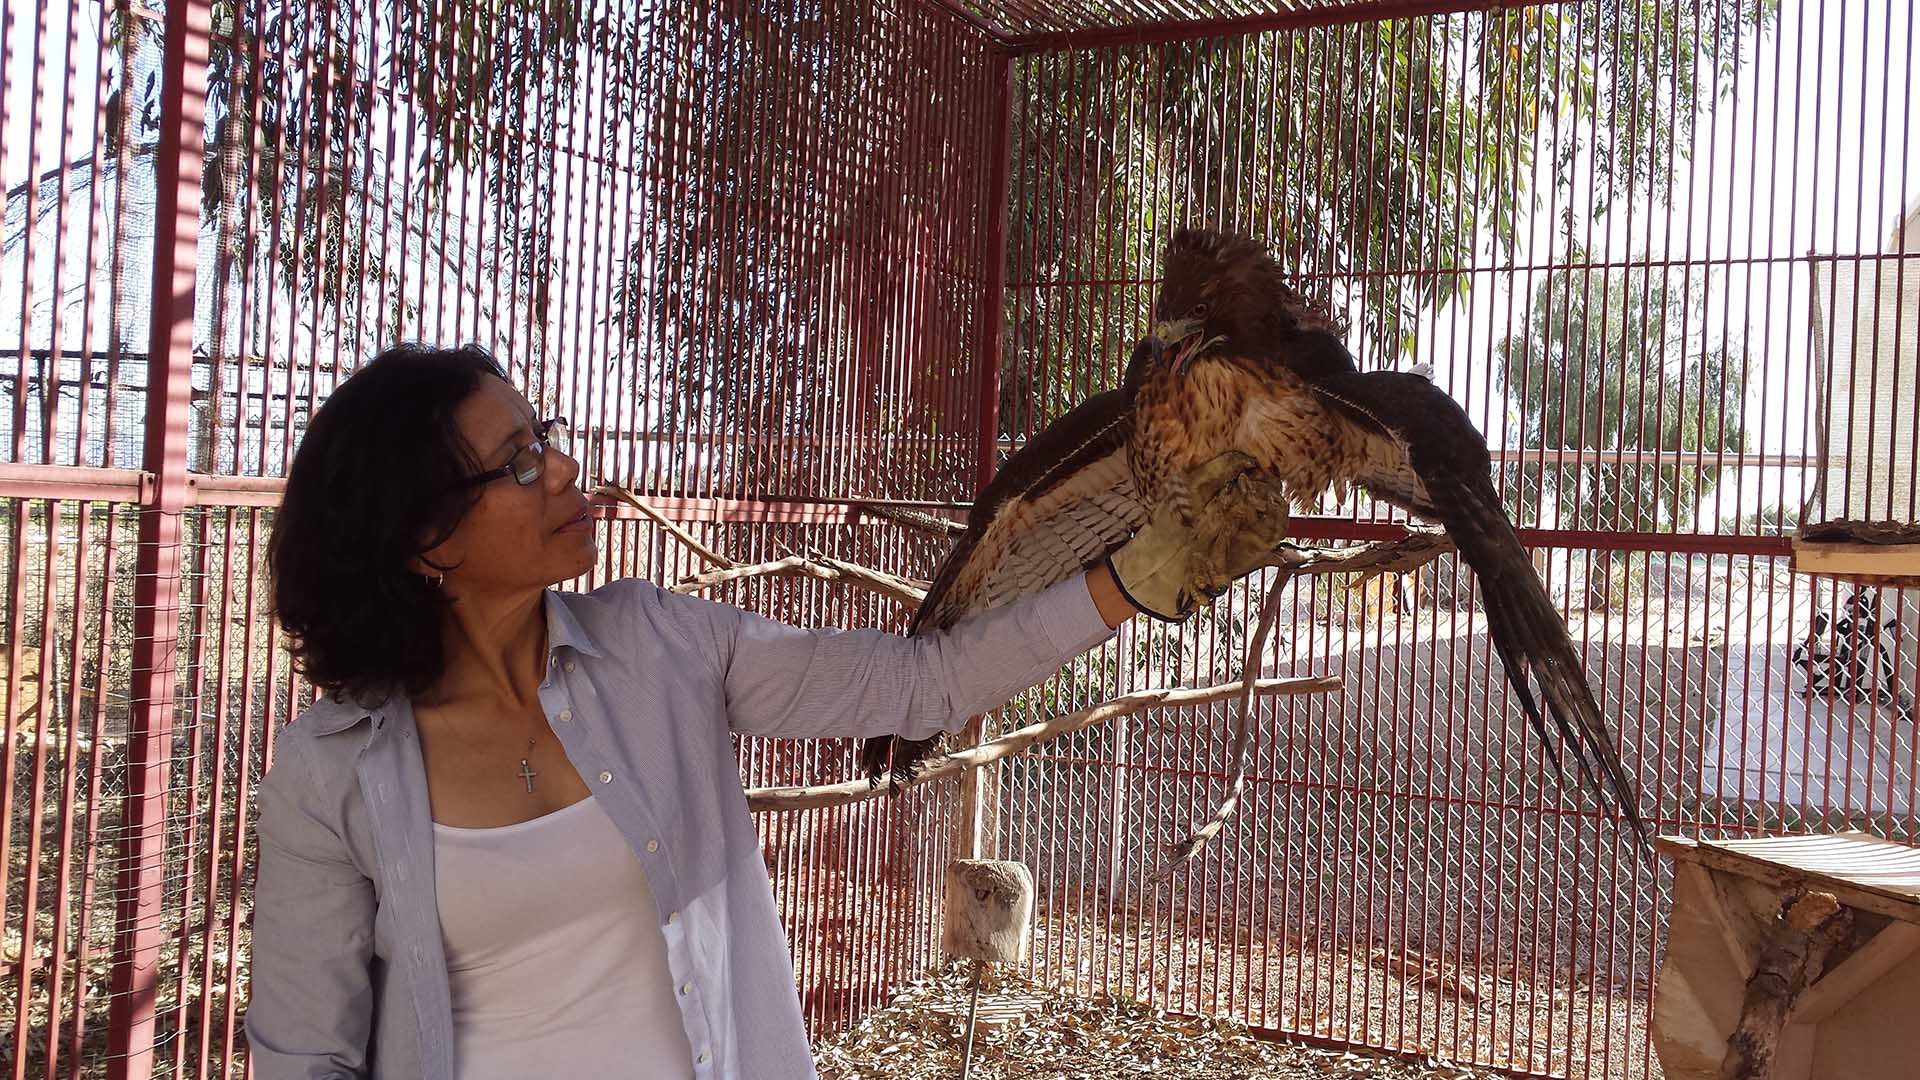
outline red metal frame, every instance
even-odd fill
[[[1012,853],[1033,865],[1047,922],[1031,973],[1070,988],[1137,995],[1181,1013],[1227,1011],[1262,1028],[1309,1034],[1332,1022],[1342,1044],[1435,1053],[1520,1074],[1618,1076],[1652,1060],[1633,1002],[1650,987],[1663,903],[1659,876],[1619,856],[1618,838],[1552,784],[1497,688],[1502,673],[1481,636],[1467,576],[1441,566],[1407,585],[1454,596],[1410,611],[1330,584],[1303,586],[1273,670],[1344,673],[1352,689],[1337,700],[1281,710],[1240,813],[1205,864],[1182,871],[1170,893],[1138,882],[1138,861],[1194,812],[1225,770],[1218,713],[1185,714],[1162,725],[1116,725],[1099,751],[1046,746],[1017,763],[1011,797]],[[1800,77],[1792,59],[1737,65],[1742,93],[1707,107],[1736,111],[1732,144],[1725,112],[1660,150],[1663,167],[1691,155],[1669,193],[1688,222],[1711,222],[1712,243],[1666,229],[1651,197],[1615,202],[1626,243],[1587,221],[1577,257],[1543,229],[1464,260],[1474,293],[1435,318],[1453,329],[1437,353],[1422,325],[1421,358],[1452,368],[1447,388],[1495,444],[1523,445],[1504,415],[1512,398],[1546,402],[1581,422],[1634,423],[1621,394],[1591,415],[1586,365],[1641,338],[1685,337],[1690,358],[1716,330],[1755,353],[1750,382],[1707,394],[1695,369],[1648,386],[1644,449],[1578,449],[1592,432],[1568,430],[1569,449],[1495,449],[1524,543],[1547,552],[1548,590],[1569,616],[1597,689],[1668,830],[1819,827],[1830,810],[1818,785],[1844,789],[1873,767],[1873,828],[1914,836],[1913,740],[1863,705],[1804,744],[1761,752],[1768,776],[1747,781],[1754,754],[1715,762],[1706,749],[1768,740],[1769,710],[1802,682],[1777,652],[1827,590],[1786,578],[1782,526],[1736,520],[1754,486],[1787,504],[1817,458],[1776,433],[1794,409],[1779,374],[1789,359],[1760,330],[1788,300],[1758,298],[1752,286],[1802,262],[1904,268],[1911,251],[1850,251],[1841,232],[1806,255],[1757,228],[1745,243],[1725,235],[1759,203],[1716,185],[1733,144],[1764,160],[1768,108],[1782,132],[1790,113],[1848,124],[1818,73]],[[1011,378],[1079,394],[1111,385],[1100,306],[1122,296],[1121,333],[1139,327],[1156,274],[1148,260],[1084,257],[1110,235],[1186,219],[1238,225],[1294,188],[1313,192],[1360,161],[1353,202],[1317,212],[1361,217],[1408,177],[1366,170],[1385,116],[1428,116],[1435,88],[1383,76],[1490,30],[1482,5],[1337,5],[1234,23],[1078,28],[1020,40],[1027,147],[1014,178],[1039,222],[1072,235],[1038,237],[1008,271]],[[1683,301],[1701,296],[1689,270],[1726,275],[1729,300],[1704,314],[1687,308],[1603,332],[1595,319],[1557,346],[1582,359],[1499,386],[1486,363],[1507,329],[1483,298],[1504,289],[1523,311],[1546,273],[1592,274],[1589,304],[1621,301],[1620,270],[1644,271]],[[1530,133],[1489,124],[1440,170],[1466,206],[1520,208],[1489,162],[1563,152],[1572,132],[1642,139],[1651,99],[1565,103],[1570,56],[1548,49],[1491,59],[1484,78],[1531,93],[1555,85],[1566,113]],[[1304,279],[1369,299],[1385,285],[1455,272],[1430,257],[1443,224],[1427,216],[1356,266],[1329,265],[1305,230],[1273,228],[1282,261]],[[1726,479],[1683,518],[1652,522],[1632,507],[1552,506],[1545,486],[1518,465],[1632,479],[1666,472],[1659,499],[1702,491],[1701,473],[1725,466]],[[1306,947],[1301,939],[1415,952],[1468,980],[1501,980],[1485,1006],[1378,996],[1403,981],[1355,954]],[[1214,627],[1182,640],[1153,637],[1102,659],[1123,666],[1144,652],[1185,674],[1237,654],[1245,606],[1223,600]],[[1081,210],[1083,178],[1113,176],[1112,149],[1127,137],[1150,147],[1162,163],[1105,207]],[[1624,67],[1669,18],[1725,10],[1681,3],[1619,9],[1606,31]],[[1402,529],[1362,499],[1358,516],[1296,515],[1292,532],[1311,540],[1390,539]],[[1651,436],[1677,415],[1744,427],[1760,449],[1678,449]],[[1176,69],[1203,107],[1169,112],[1152,77],[1121,100],[1110,73]],[[1743,790],[1796,791],[1795,805],[1722,804],[1697,794],[1738,763]],[[1285,107],[1321,93],[1341,119],[1284,130]],[[1262,160],[1236,155],[1237,118],[1281,133]],[[1443,9],[1456,12],[1393,28],[1396,50],[1381,49],[1369,20]],[[1756,71],[1772,71],[1799,101],[1775,106],[1752,94]],[[1867,325],[1878,300],[1836,298],[1824,281],[1819,302]],[[1081,938],[1079,927],[1138,910],[1140,929]],[[1599,4],[1567,4],[1560,13],[1576,30],[1608,16]],[[1859,354],[1859,385],[1889,385],[1884,342],[1877,369]],[[1539,212],[1555,222],[1583,193],[1554,189]],[[1775,196],[1820,180],[1812,170],[1779,170]],[[1258,25],[1305,35],[1226,40],[1224,30]],[[1372,850],[1395,874],[1354,872],[1354,848]],[[1007,422],[1015,445],[1056,404]],[[1456,99],[1477,85],[1449,64],[1444,89]],[[1898,70],[1848,111],[1903,89]],[[1130,18],[1126,5],[1058,20]],[[1868,18],[1849,11],[1842,30],[1854,42]],[[1115,802],[1132,808],[1127,822],[1101,816]],[[1428,918],[1441,895],[1455,903],[1445,919]],[[1518,908],[1490,902],[1526,889]],[[1780,158],[1805,161],[1803,139]],[[1730,60],[1714,41],[1707,64]],[[1537,992],[1508,996],[1506,979]]]
[[[1005,36],[1004,45],[1016,55],[1072,50],[1149,45],[1204,39],[1223,39],[1281,30],[1296,30],[1471,12],[1488,14],[1539,6],[1566,5],[1577,0],[1358,0],[1246,15],[1182,19],[1155,18],[1129,25],[1097,25],[1068,31]]]
[[[55,293],[74,294],[60,250],[112,265],[106,289],[88,277],[78,318],[54,305],[51,342],[4,342],[9,740],[43,721],[41,750],[6,755],[0,803],[0,891],[28,901],[5,916],[27,931],[12,1006],[12,1075],[61,1075],[112,1045],[115,1075],[213,1074],[242,1057],[235,983],[246,931],[250,780],[308,694],[267,628],[259,546],[295,439],[293,414],[389,336],[474,339],[495,344],[529,391],[576,416],[586,454],[720,550],[742,560],[812,549],[925,575],[942,543],[863,516],[869,498],[959,516],[997,458],[1060,407],[1100,390],[1156,283],[1146,249],[1176,213],[1242,223],[1288,193],[1258,176],[1290,175],[1308,190],[1371,144],[1383,115],[1421,116],[1434,89],[1403,91],[1382,64],[1433,60],[1492,12],[1536,8],[1549,0],[1329,2],[1234,17],[1124,2],[1094,11],[1034,0],[925,0],[881,9],[849,4],[822,9],[844,49],[824,66],[784,48],[778,15],[705,0],[641,24],[616,0],[582,9],[608,28],[574,71],[572,101],[553,72],[515,71],[509,107],[474,118],[488,146],[525,142],[554,215],[551,250],[499,252],[515,222],[483,196],[504,167],[490,153],[461,173],[437,210],[398,193],[430,150],[418,128],[370,150],[356,141],[362,113],[320,140],[240,147],[234,179],[315,194],[294,217],[235,203],[248,260],[213,323],[231,332],[191,356],[206,51],[206,2],[166,11],[156,294],[150,356],[88,330],[137,302],[139,268],[106,171],[88,196],[67,184],[77,165],[35,163],[27,210],[49,219],[8,299],[35,297],[51,250]],[[1262,1031],[1407,1052],[1422,1047],[1517,1074],[1615,1076],[1652,1061],[1642,1034],[1613,1035],[1617,1002],[1500,997],[1500,1010],[1392,999],[1378,1015],[1360,1008],[1397,978],[1351,950],[1378,941],[1459,971],[1535,985],[1646,988],[1660,883],[1616,847],[1591,808],[1562,799],[1512,730],[1512,712],[1472,688],[1498,678],[1497,662],[1472,646],[1471,577],[1442,570],[1420,586],[1456,597],[1393,619],[1357,592],[1302,585],[1289,651],[1269,659],[1347,675],[1354,694],[1337,702],[1289,702],[1255,760],[1246,807],[1205,863],[1183,871],[1170,894],[1135,889],[1156,847],[1225,773],[1222,709],[1133,718],[1003,767],[1003,833],[1041,885],[1045,932],[1033,974],[1086,992],[1120,991],[1187,1013],[1231,1013]],[[1789,538],[1739,522],[1700,533],[1581,506],[1553,526],[1522,528],[1638,761],[1700,743],[1702,714],[1761,747],[1737,772],[1760,797],[1733,808],[1691,802],[1663,770],[1650,788],[1663,828],[1750,829],[1758,812],[1787,829],[1828,821],[1835,788],[1868,787],[1871,826],[1912,833],[1918,748],[1852,704],[1790,747],[1752,702],[1797,678],[1756,663],[1739,676],[1708,645],[1671,645],[1741,635],[1771,649],[1842,594],[1785,577]],[[761,823],[815,1030],[826,1031],[883,1003],[893,987],[940,962],[934,918],[948,837],[924,841],[924,822],[950,820],[955,796],[945,788],[913,802],[768,817]],[[1856,226],[1824,216],[1786,230],[1796,244],[1701,248],[1622,206],[1645,250],[1622,250],[1589,224],[1574,260],[1536,236],[1468,261],[1475,293],[1527,297],[1544,274],[1634,269],[1694,290],[1690,271],[1744,276],[1746,307],[1796,309],[1806,283],[1783,272],[1818,265],[1816,307],[1836,332],[1813,350],[1843,362],[1840,331],[1893,325],[1909,314],[1857,296],[1849,308],[1837,277],[1878,268],[1897,277],[1920,254],[1865,250]],[[1120,62],[1183,41],[1217,117],[1333,93],[1377,110],[1268,145],[1265,161],[1232,157],[1227,144],[1192,125],[1157,133],[1151,149],[1106,136],[1167,122],[1164,84],[1124,103],[1102,101]],[[246,42],[255,99],[330,90],[413,116],[447,76],[448,34],[427,32],[436,85],[422,90],[357,68],[309,72],[326,48],[387,48],[356,0],[315,0],[309,23]],[[1744,419],[1763,451],[1495,449],[1496,466],[1759,471],[1765,494],[1786,503],[1827,410],[1793,416],[1778,367]],[[1831,60],[1804,35],[1770,67],[1782,80],[1809,69],[1811,108],[1731,98],[1732,126],[1671,149],[1699,178],[1724,171],[1728,133],[1743,147],[1782,132],[1780,156],[1822,161],[1845,117],[1821,76]],[[105,88],[63,86],[41,43],[0,75],[7,120],[106,153]],[[1413,226],[1364,266],[1333,266],[1302,235],[1275,238],[1303,280],[1368,296],[1400,279],[1454,272],[1430,257],[1445,222]],[[899,627],[903,611],[813,582],[730,585],[720,596],[796,622]],[[624,507],[603,515],[607,547],[588,584],[621,574],[675,580],[696,567],[649,523]],[[1548,131],[1470,138],[1486,155],[1549,152],[1572,130],[1640,135],[1645,106],[1577,104]],[[1493,437],[1505,405],[1477,358],[1487,355],[1484,307],[1460,319],[1449,389]],[[1461,900],[1436,921],[1328,871],[1360,838],[1409,868],[1402,894]],[[844,776],[846,747],[742,742],[742,769],[753,784]],[[1626,577],[1665,588],[1670,610],[1583,611],[1574,568],[1613,552]],[[389,271],[337,308],[319,311],[298,286],[363,242]],[[1123,241],[1062,276],[1044,261],[1079,239],[1026,235],[1022,196],[1049,199],[1049,228],[1103,230]],[[1358,541],[1399,536],[1399,521],[1363,507],[1361,518],[1302,513],[1292,531],[1304,541]],[[1225,629],[1136,642],[1157,662],[1190,672],[1239,646]],[[1214,180],[1125,194],[1102,183],[1157,166],[1145,156],[1202,162]],[[1441,181],[1487,206],[1516,207],[1480,154],[1441,164]],[[1815,389],[1837,398],[1904,378],[1879,344]],[[631,332],[611,319],[606,290],[650,259],[657,277]],[[1674,193],[1714,226],[1762,212],[1761,200],[1701,187]],[[1055,690],[1062,702],[1135,688],[1112,654]],[[1571,57],[1498,61],[1508,85],[1559,88]],[[1649,398],[1646,422],[1713,408],[1692,376]],[[1409,54],[1383,60],[1370,47],[1367,23],[1414,21]],[[1530,1026],[1588,1034],[1585,1061],[1549,1061]],[[1520,883],[1555,917],[1529,919],[1474,905]],[[1573,365],[1511,392],[1573,402],[1586,372]],[[187,470],[187,414],[203,409],[214,445],[207,474]],[[1526,479],[1511,504],[1525,523],[1554,523],[1544,486]],[[1312,35],[1310,57],[1249,64],[1281,31]],[[88,983],[111,930],[115,952],[108,1019]],[[715,45],[744,17],[758,50],[739,66]],[[1612,25],[1614,53],[1658,18],[1634,6]],[[1013,126],[1044,121],[1051,101],[1071,109],[1041,146]],[[1564,925],[1584,913],[1584,953],[1554,960]],[[521,303],[529,279],[551,281],[543,323]],[[1367,214],[1392,185],[1368,187],[1332,213]],[[1035,391],[998,416],[1002,374]],[[1317,1008],[1352,1018],[1338,1036],[1315,1035]],[[337,216],[344,245],[312,246],[309,234]],[[1882,12],[1849,13],[1837,25],[1849,41]],[[1577,879],[1590,906],[1567,907],[1554,883]],[[1223,600],[1220,628],[1250,615],[1245,597]],[[1564,3],[1580,26],[1602,16],[1594,3]],[[1607,906],[1653,913],[1615,930]],[[433,5],[397,0],[394,10],[431,22]],[[1554,190],[1547,214],[1594,194]],[[114,583],[132,559],[132,612]],[[1879,446],[1864,451],[1871,470],[1899,459]],[[123,139],[118,183],[139,170]],[[1866,435],[1834,427],[1835,453]],[[1503,970],[1481,944],[1520,956]]]
[[[990,145],[992,157],[987,182],[991,197],[987,227],[988,274],[984,287],[982,337],[977,405],[978,429],[976,491],[984,488],[996,472],[999,441],[999,401],[1005,314],[1005,284],[1012,135],[1013,70],[1010,56],[997,50],[991,58],[991,80],[996,96],[990,110],[994,125]]]
[[[152,307],[151,351],[168,359],[149,368],[146,459],[156,476],[157,502],[140,514],[136,573],[132,724],[127,744],[127,787],[123,808],[109,1044],[112,1080],[138,1080],[151,1075],[160,953],[166,933],[161,917],[168,845],[167,820],[175,704],[181,580],[182,515],[187,502],[190,375],[192,364],[211,0],[182,0],[167,7],[162,72],[161,145],[158,149],[153,280],[158,293]]]

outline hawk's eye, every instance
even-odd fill
[[[1193,318],[1205,318],[1209,311],[1209,304],[1202,302],[1193,306],[1190,313]]]

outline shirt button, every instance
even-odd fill
[[[677,912],[672,912],[667,915],[667,925],[673,925],[677,924],[679,917]]]
[[[613,774],[609,771],[602,771],[599,775],[600,782],[604,784],[610,783],[613,778]]]
[[[696,1059],[696,1064],[705,1064],[710,1060],[710,1055],[705,1052],[701,1052]]]
[[[693,984],[690,982],[682,984],[680,988],[680,992],[683,997],[691,994],[693,990]]]
[[[571,673],[575,671],[576,665],[574,661],[570,660],[564,662],[563,667],[566,672]]]
[[[557,718],[560,722],[565,723],[570,722],[572,718],[572,714],[570,710],[564,710],[559,713]]]
[[[657,839],[649,839],[645,845],[648,852],[656,852],[659,847],[659,843]]]

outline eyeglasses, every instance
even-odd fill
[[[507,464],[469,477],[462,483],[462,487],[479,486],[510,475],[519,486],[531,485],[541,478],[544,472],[546,451],[550,449],[563,453],[567,452],[568,421],[561,417],[554,417],[541,422],[535,427],[536,438],[515,452]]]

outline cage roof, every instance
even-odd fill
[[[1026,49],[1125,44],[1129,42],[1257,32],[1261,30],[1530,5],[1554,0],[935,0],[1009,44]]]

